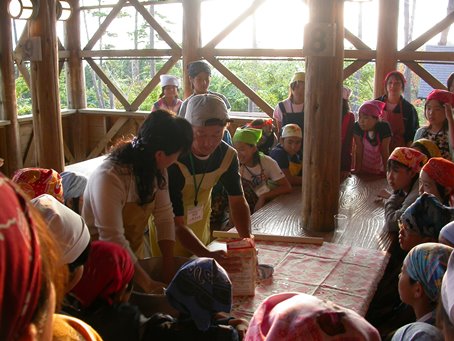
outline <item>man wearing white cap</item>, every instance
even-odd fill
[[[169,180],[169,190],[175,216],[175,220],[177,241],[175,245],[174,255],[187,256],[194,254],[200,257],[210,257],[222,260],[223,252],[210,252],[206,246],[210,241],[211,192],[214,185],[219,181],[227,190],[231,216],[234,224],[241,237],[250,237],[250,212],[244,196],[239,173],[239,164],[236,151],[222,140],[226,124],[230,121],[225,104],[218,96],[210,94],[193,96],[189,101],[186,114],[186,118],[192,125],[194,136],[191,152],[187,155],[180,157],[177,163],[168,168]],[[152,253],[156,255],[160,253],[156,242],[154,228],[150,228]]]
[[[160,99],[154,103],[152,111],[156,111],[157,110],[162,109],[170,111],[175,114],[179,111],[180,107],[183,102],[178,98],[179,79],[172,75],[165,74],[160,76],[162,91],[159,97]]]

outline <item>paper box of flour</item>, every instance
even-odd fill
[[[241,271],[229,272],[229,276],[232,283],[233,296],[251,296],[255,295],[255,291],[257,267],[257,257],[254,240],[250,238],[246,238],[229,241],[227,243],[227,251],[228,257],[235,257],[240,263]]]

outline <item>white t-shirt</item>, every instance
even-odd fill
[[[262,170],[263,168],[263,175],[260,182],[255,185],[259,186],[269,180],[273,181],[277,181],[285,177],[284,173],[282,171],[276,161],[267,155],[261,154],[260,159],[260,164],[255,165],[254,167],[248,167],[242,164],[240,168],[240,176],[246,180],[252,181],[253,175],[260,176]]]
[[[304,108],[304,103],[300,104],[293,104],[290,99],[287,99],[283,101],[286,112],[289,113],[296,112],[294,113],[303,112]],[[281,125],[282,123],[283,116],[278,103],[278,105],[275,108],[273,115],[274,120],[278,121]]]
[[[129,243],[124,234],[123,217],[122,211],[126,203],[135,202],[139,202],[139,197],[136,188],[135,180],[130,168],[126,166],[121,166],[117,165],[110,160],[106,159],[91,175],[84,193],[84,200],[82,214],[89,229],[91,235],[98,235],[99,240],[110,241],[121,245],[127,249],[135,262],[137,258],[130,247]],[[160,190],[156,185],[156,192],[153,210],[153,215],[157,233],[157,240],[175,240],[175,231],[173,210],[167,186]],[[163,174],[168,184],[167,170]]]

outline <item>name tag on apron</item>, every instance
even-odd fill
[[[197,222],[201,221],[203,218],[203,204],[201,204],[194,207],[188,209],[187,216],[187,224],[190,225]]]

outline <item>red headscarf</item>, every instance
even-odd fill
[[[34,168],[25,168],[17,170],[12,179],[31,199],[35,198],[43,194],[48,194],[53,196],[62,203],[64,202],[62,182],[61,176],[54,169]]]
[[[422,171],[426,172],[434,181],[438,183],[444,187],[450,187],[452,195],[454,192],[454,163],[441,157],[435,157],[430,159],[422,168]]]
[[[127,250],[117,244],[104,241],[94,241],[91,245],[91,250],[88,260],[84,266],[84,270],[82,278],[73,289],[72,292],[78,299],[81,303],[83,307],[88,307],[98,298],[102,299],[112,304],[112,295],[119,292],[132,280],[134,273],[134,264]]]
[[[396,147],[389,157],[389,160],[394,160],[413,170],[417,173],[421,170],[422,166],[426,163],[427,159],[426,155],[415,149],[406,147]]]
[[[427,97],[426,101],[432,100],[436,100],[443,103],[448,103],[454,106],[454,93],[445,90],[435,89],[430,92]]]
[[[383,109],[385,108],[386,104],[386,103],[376,100],[371,100],[364,102],[359,109],[359,113],[362,113],[366,115],[377,117],[382,117],[383,113]]]
[[[390,77],[393,76],[398,78],[401,80],[403,88],[405,86],[406,82],[405,76],[400,72],[396,70],[395,70],[386,74],[384,81],[385,89],[386,91],[386,85]]]
[[[0,195],[1,199],[0,220],[0,340],[14,340],[23,334],[26,328],[31,322],[38,304],[41,287],[41,260],[38,236],[33,222],[28,214],[28,207],[25,199],[16,190],[11,182],[0,173]]]

